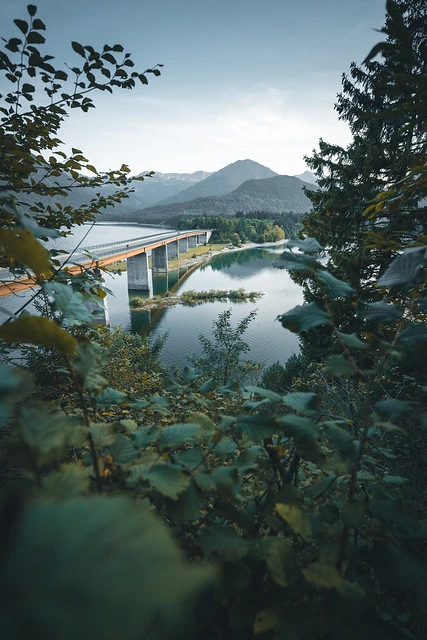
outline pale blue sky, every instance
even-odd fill
[[[71,51],[70,40],[95,46],[120,43],[131,53],[140,71],[157,63],[165,64],[160,78],[151,77],[148,87],[139,86],[136,91],[94,96],[98,108],[86,114],[72,113],[61,131],[63,142],[81,148],[100,171],[115,168],[126,162],[135,174],[145,169],[166,172],[192,172],[200,169],[213,171],[239,159],[250,158],[280,173],[295,174],[306,169],[303,159],[317,144],[319,137],[344,145],[349,141],[348,127],[338,121],[333,105],[340,87],[341,75],[353,60],[359,64],[382,35],[375,32],[384,22],[385,0],[122,0],[38,0],[38,15],[47,25],[45,52],[54,55],[59,63],[77,64],[79,58]],[[12,22],[15,17],[25,18],[27,2],[19,0],[0,0],[0,36],[9,37],[16,35]]]

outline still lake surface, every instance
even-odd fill
[[[265,294],[254,302],[231,302],[217,301],[191,307],[179,305],[153,310],[137,310],[129,307],[129,299],[136,296],[147,297],[145,292],[129,292],[127,286],[127,274],[105,274],[105,284],[113,295],[107,297],[111,326],[122,326],[125,330],[155,337],[167,333],[167,338],[160,358],[168,365],[175,365],[181,368],[189,364],[187,356],[201,353],[199,334],[211,335],[213,323],[221,312],[231,307],[233,326],[252,310],[257,309],[257,315],[245,334],[245,339],[251,348],[246,357],[269,365],[278,361],[283,364],[288,357],[299,350],[298,338],[280,325],[275,318],[303,301],[302,290],[290,278],[287,271],[276,268],[277,261],[283,249],[279,246],[259,247],[221,254],[213,257],[209,263],[192,269],[171,270],[168,274],[153,274],[154,295],[169,292],[177,295],[187,290],[232,289],[242,288],[248,291],[259,291]],[[155,227],[143,227],[135,225],[94,225],[84,239],[81,247],[146,236],[166,230]],[[77,227],[71,236],[55,241],[55,245],[68,250],[73,249],[89,230],[89,226]],[[2,301],[3,305],[14,312],[30,294],[26,292],[18,296],[9,296]]]

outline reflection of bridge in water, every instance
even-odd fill
[[[84,268],[97,268],[124,260],[127,262],[128,289],[152,292],[152,279],[147,257],[151,254],[153,272],[168,273],[168,260],[179,258],[180,253],[185,253],[201,244],[208,243],[213,230],[190,230],[180,232],[167,232],[116,242],[86,247],[82,250],[60,256],[60,260],[69,273],[79,273]],[[1,270],[0,275],[0,297],[38,285],[36,278],[31,276],[18,279],[14,278],[8,270]]]

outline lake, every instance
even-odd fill
[[[254,302],[231,302],[217,301],[191,307],[179,305],[153,310],[136,310],[129,307],[129,298],[135,296],[144,297],[144,292],[129,292],[127,288],[127,274],[105,274],[105,284],[114,294],[108,297],[108,303],[111,326],[121,326],[126,330],[155,337],[164,333],[168,334],[161,358],[167,365],[176,365],[181,368],[188,364],[187,356],[201,353],[199,334],[211,335],[213,323],[224,309],[231,307],[233,325],[254,309],[258,311],[255,319],[250,325],[244,337],[251,348],[246,357],[269,365],[277,361],[284,363],[288,357],[299,350],[298,337],[284,329],[275,318],[303,301],[302,289],[292,281],[287,271],[275,268],[277,261],[283,249],[279,246],[261,247],[220,254],[212,258],[211,262],[191,270],[185,269],[171,271],[167,274],[154,274],[153,280],[154,294],[163,294],[168,291],[178,294],[188,290],[231,289],[243,288],[247,291],[262,291],[264,296]],[[105,243],[109,241],[148,236],[161,230],[156,227],[143,227],[136,225],[94,225],[80,247]],[[77,228],[72,236],[59,240],[62,249],[72,250],[88,231],[89,226]],[[0,304],[14,312],[30,294],[26,292],[19,295],[3,298]]]

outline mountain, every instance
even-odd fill
[[[247,180],[269,178],[278,175],[270,169],[262,165],[251,160],[239,160],[227,166],[212,174],[196,184],[185,189],[174,195],[163,200],[160,204],[167,204],[185,202],[191,201],[197,198],[203,198],[211,196],[221,196],[231,192]]]
[[[246,181],[230,193],[222,196],[199,198],[185,202],[154,206],[134,213],[135,219],[141,222],[160,222],[186,215],[233,216],[237,213],[254,214],[258,212],[265,212],[276,214],[292,211],[299,214],[307,213],[311,206],[310,201],[303,191],[304,187],[309,190],[315,190],[316,186],[305,182],[293,176],[282,176],[276,175],[270,178],[251,180]]]
[[[301,180],[311,184],[317,185],[317,179],[315,175],[311,172],[307,170],[302,173],[303,174],[298,174],[293,177],[295,177],[300,179]]]
[[[167,173],[155,172],[154,176],[150,178],[145,178],[143,182],[137,180],[131,184],[134,191],[130,196],[126,203],[126,209],[144,208],[158,203],[163,200],[171,197],[178,193],[191,187],[210,176],[211,172],[199,171],[192,173]],[[145,175],[149,171],[140,173],[137,177]]]

